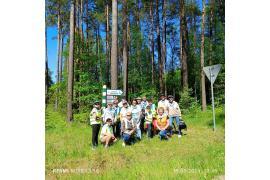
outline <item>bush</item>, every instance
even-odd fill
[[[180,94],[180,98],[179,102],[181,110],[183,111],[181,112],[187,113],[191,110],[197,107],[198,105],[198,103],[195,98],[191,96],[193,90],[190,88],[191,89],[185,88]]]
[[[86,125],[89,121],[89,113],[81,113],[77,114],[74,114],[74,120],[81,123],[86,123]]]

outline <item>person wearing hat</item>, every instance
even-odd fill
[[[147,100],[146,96],[143,96],[141,103],[142,109],[146,109],[147,105],[149,104]]]
[[[164,113],[168,115],[168,103],[169,103],[164,94],[161,94],[160,97],[160,101],[158,103],[158,108],[161,107],[165,108],[164,109]]]
[[[98,135],[100,128],[102,120],[102,115],[99,101],[95,101],[94,104],[94,106],[90,113],[90,124],[92,128],[92,149],[95,149],[98,145]]]
[[[136,99],[137,103],[137,105],[142,106],[141,101],[142,103],[142,98],[141,97],[137,97]],[[142,107],[141,106],[141,108],[142,108]]]
[[[127,143],[128,144],[131,144],[134,136],[136,132],[136,125],[135,125],[133,120],[132,119],[132,114],[129,110],[126,114],[126,117],[123,119],[121,127],[121,131],[123,134],[123,142],[122,146],[125,147]]]
[[[124,101],[121,109],[120,112],[120,122],[121,120],[121,123],[126,116],[127,111],[128,113],[129,108],[128,104],[125,100],[125,103]]]
[[[149,105],[147,107],[146,105],[145,116],[145,127],[147,128],[145,128],[147,131],[148,138],[151,138],[152,136],[152,128],[153,114]]]
[[[169,101],[168,105],[168,109],[169,123],[171,128],[170,133],[172,136],[173,123],[174,119],[175,119],[178,129],[178,138],[181,138],[182,133],[181,132],[180,126],[178,125],[180,125],[181,111],[177,102],[175,100],[174,102],[174,97],[171,95],[168,96]]]
[[[109,148],[107,147],[117,141],[117,139],[115,137],[113,133],[112,121],[112,117],[107,116],[105,121],[107,122],[103,125],[100,136],[101,143],[105,145],[105,148]]]
[[[119,104],[118,102],[118,105],[121,109],[123,107],[123,103],[127,103],[127,105],[129,105],[125,99],[123,98]]]

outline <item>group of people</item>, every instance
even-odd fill
[[[130,145],[134,143],[138,140],[142,140],[142,133],[146,133],[148,138],[151,138],[158,133],[160,140],[168,140],[173,134],[173,123],[175,119],[178,130],[178,138],[181,138],[182,134],[181,130],[186,127],[180,126],[183,122],[181,118],[181,111],[179,106],[172,95],[167,96],[161,95],[158,104],[157,109],[151,98],[148,101],[146,97],[133,99],[129,104],[124,98],[119,102],[117,98],[112,102],[108,102],[106,108],[102,108],[99,101],[94,102],[94,106],[90,114],[90,123],[92,127],[92,148],[95,149],[98,145],[98,137],[101,126],[100,141],[106,148],[108,147],[121,138],[123,141],[122,146]]]

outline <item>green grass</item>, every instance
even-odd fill
[[[122,141],[120,141],[106,150],[100,145],[95,151],[91,150],[91,127],[85,123],[75,122],[69,125],[65,121],[65,116],[53,111],[51,107],[47,107],[46,112],[46,179],[180,179],[212,179],[224,175],[225,158],[224,109],[221,107],[216,109],[216,118],[217,130],[213,133],[212,126],[212,113],[210,107],[203,113],[199,110],[194,110],[188,114],[183,116],[188,126],[188,130],[183,132],[188,135],[183,136],[180,140],[174,135],[170,141],[160,141],[157,136],[150,140],[146,138],[132,146],[122,147]]]

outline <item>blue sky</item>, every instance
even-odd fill
[[[57,28],[55,27],[48,27],[47,30],[47,46],[48,60],[48,65],[51,72],[52,70],[52,78],[55,83],[55,77],[57,57]]]

